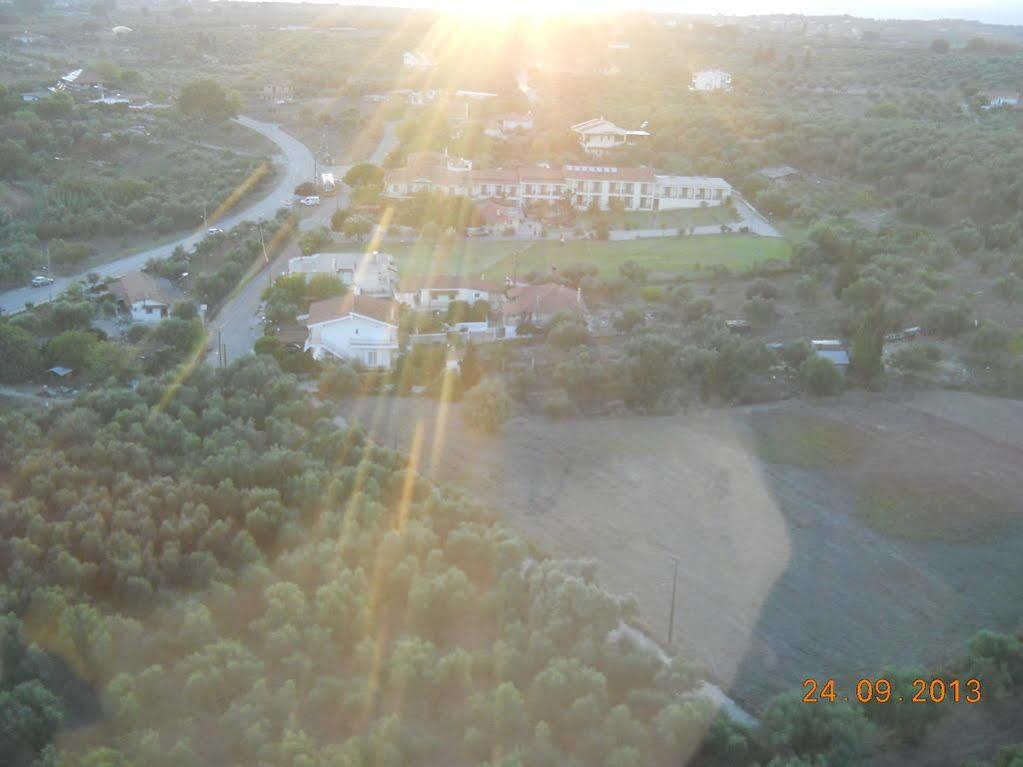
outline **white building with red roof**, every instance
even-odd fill
[[[494,306],[503,300],[502,286],[498,283],[481,279],[451,275],[433,275],[424,277],[402,279],[395,292],[395,300],[416,309],[445,310],[452,301],[461,301],[472,304],[482,300]]]
[[[582,210],[593,205],[605,210],[615,202],[628,210],[660,210],[719,205],[727,201],[733,193],[731,185],[722,178],[657,174],[654,169],[646,166],[625,167],[595,164],[570,164],[560,168],[536,167],[478,169],[462,166],[452,167],[451,159],[439,153],[422,153],[410,158],[407,167],[389,170],[385,175],[384,195],[402,200],[418,193],[439,191],[451,195],[466,195],[477,201],[495,200],[497,204],[523,206],[540,201],[551,203],[565,199]]]
[[[535,325],[547,325],[557,314],[570,314],[585,318],[587,308],[579,290],[555,283],[546,283],[538,285],[526,285],[513,288],[508,291],[507,302],[501,307],[507,337],[514,337],[518,326],[527,323]]]
[[[309,333],[305,343],[305,350],[311,350],[315,359],[334,358],[357,361],[369,367],[391,367],[398,355],[398,304],[393,300],[349,293],[345,296],[312,302],[306,323]]]

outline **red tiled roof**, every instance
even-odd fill
[[[500,292],[501,287],[498,283],[475,278],[452,275],[432,275],[424,277],[412,277],[401,280],[396,292],[410,292],[422,289],[437,289],[444,290],[467,289],[491,292]]]
[[[372,318],[393,325],[397,325],[397,305],[393,300],[349,293],[341,297],[337,297],[314,302],[310,305],[307,325],[312,325],[346,317],[353,313]]]
[[[497,168],[498,169],[492,169],[474,170],[470,172],[473,182],[479,182],[519,183],[519,174],[517,170]]]
[[[581,313],[585,311],[585,305],[577,291],[557,283],[547,283],[539,285],[531,285],[511,289],[508,294],[509,301],[505,304],[502,310],[505,315],[516,315],[526,313],[545,315],[553,315],[560,312]]]
[[[525,167],[519,169],[519,177],[522,182],[564,182],[564,172],[560,169],[536,167]]]

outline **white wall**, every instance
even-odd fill
[[[311,326],[306,348],[312,350],[315,358],[322,359],[324,355],[332,355],[340,358],[358,360],[369,367],[391,367],[397,354],[397,327],[355,314],[342,318]]]
[[[131,314],[133,321],[154,324],[158,323],[170,315],[170,309],[167,305],[150,301],[143,299],[132,304],[131,309]]]
[[[449,303],[454,300],[462,301],[472,304],[479,300],[483,300],[493,303],[491,295],[488,291],[469,288],[456,288],[457,297],[449,299],[445,296],[436,296],[431,300],[430,293],[442,290],[447,291],[439,288],[431,289],[424,288],[420,290],[395,294],[395,299],[401,303],[420,309],[446,309]],[[419,303],[415,302],[418,293]]]

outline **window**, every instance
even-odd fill
[[[377,364],[377,352],[374,350],[370,350],[366,352],[366,364],[374,368]]]
[[[634,192],[634,183],[624,183],[623,186],[623,190],[625,194],[632,195]]]

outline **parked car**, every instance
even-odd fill
[[[224,230],[222,228],[212,227],[207,229],[207,235],[212,236],[223,234]]]
[[[38,275],[33,277],[30,283],[32,287],[43,287],[48,286],[54,283],[54,279],[48,276]]]
[[[318,206],[321,201],[320,197],[314,195],[305,197],[300,200],[301,204],[308,206]]]

